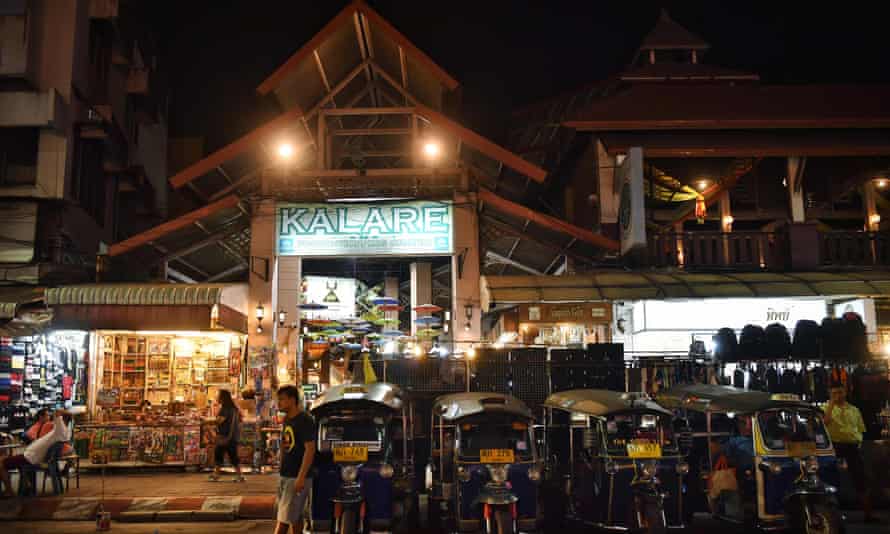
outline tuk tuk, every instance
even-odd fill
[[[846,468],[844,462],[837,460],[828,434],[823,424],[820,410],[792,395],[750,391],[728,386],[696,384],[673,388],[658,395],[659,403],[676,411],[684,421],[689,434],[688,461],[690,465],[687,513],[690,520],[692,512],[709,512],[718,519],[766,530],[791,529],[805,533],[836,534],[844,529],[836,497],[840,469]]]
[[[690,468],[680,454],[673,430],[673,415],[643,394],[589,389],[580,389],[554,393],[545,400],[548,439],[564,429],[568,430],[567,464],[549,466],[549,475],[562,478],[568,506],[564,515],[570,522],[607,530],[661,533],[670,528],[683,528],[684,478]],[[555,424],[554,410],[568,413],[562,419],[565,424]]]
[[[316,400],[311,410],[318,424],[318,436],[315,469],[311,494],[311,530],[315,532],[334,532],[342,534],[375,531],[392,531],[408,524],[416,508],[413,487],[413,416],[410,406],[397,386],[386,383],[338,385],[325,390]]]
[[[430,516],[448,530],[508,534],[538,530],[541,518],[538,483],[541,479],[543,467],[535,447],[532,412],[522,401],[509,395],[484,392],[473,392],[447,395],[436,399],[432,408],[430,464],[428,468],[427,486],[430,491]]]

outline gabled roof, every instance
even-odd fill
[[[640,51],[657,50],[703,50],[708,49],[710,45],[705,41],[676,22],[670,17],[666,11],[662,9],[659,18],[654,27],[644,39],[640,47]]]
[[[890,85],[726,85],[700,84],[667,85],[637,84],[606,98],[600,98],[562,121],[564,126],[581,130],[714,129],[801,128],[890,128]]]
[[[297,104],[308,110],[335,84],[363,62],[372,61],[386,70],[389,75],[400,81],[426,105],[441,108],[442,93],[455,90],[459,85],[457,81],[380,15],[361,0],[356,0],[347,6],[263,82],[256,90],[263,96],[274,91],[286,109]]]

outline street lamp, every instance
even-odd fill
[[[255,316],[257,320],[257,333],[263,333],[262,323],[264,316],[264,308],[262,304],[258,304],[255,310]]]
[[[286,321],[287,313],[286,311],[282,309],[278,313],[278,319],[279,327],[284,327]]]
[[[428,139],[423,143],[422,150],[424,156],[429,160],[434,160],[438,159],[441,154],[441,145],[437,140],[433,139]]]

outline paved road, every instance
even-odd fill
[[[113,523],[111,533],[142,534],[207,533],[220,534],[247,534],[272,533],[274,529],[274,521],[234,521],[219,523]],[[0,531],[19,534],[78,534],[95,532],[95,525],[91,522],[60,522],[0,522]],[[745,534],[742,529],[702,518],[693,527],[688,530],[688,534],[712,534],[716,532],[723,534]],[[879,525],[865,525],[858,521],[860,514],[853,512],[847,526],[847,534],[886,534],[890,529],[887,523]],[[567,531],[562,531],[558,534],[567,534]],[[415,533],[422,534],[418,529]]]

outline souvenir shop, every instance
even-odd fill
[[[0,432],[12,434],[24,430],[40,409],[82,406],[87,403],[89,380],[87,369],[89,364],[88,332],[72,330],[57,330],[46,333],[24,336],[0,338]]]
[[[77,452],[84,460],[80,466],[138,467],[151,465],[202,466],[213,456],[207,453],[214,442],[212,416],[218,391],[226,388],[245,408],[254,399],[242,400],[246,375],[246,287],[242,285],[91,284],[47,289],[46,299],[53,312],[53,326],[76,328],[85,333],[84,347],[89,356],[84,367],[87,418],[76,426],[74,441]],[[252,463],[258,444],[256,410],[250,409],[251,418],[245,422],[239,454],[248,463]]]

